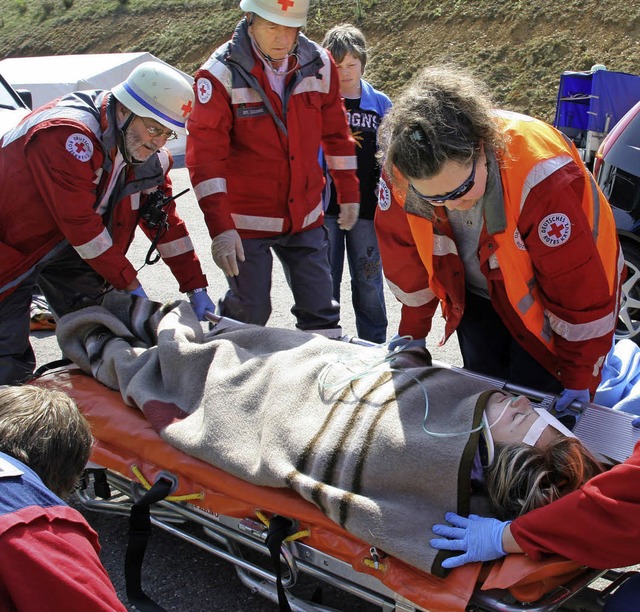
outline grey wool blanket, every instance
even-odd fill
[[[165,442],[249,482],[266,487],[288,487],[320,508],[326,515],[355,536],[424,571],[440,573],[435,550],[428,545],[432,524],[442,521],[445,511],[469,512],[471,466],[479,435],[468,431],[479,425],[488,383],[445,368],[427,367],[396,371],[384,360],[385,352],[298,331],[222,322],[206,334],[186,301],[163,305],[113,292],[103,304],[65,315],[58,324],[57,337],[65,355],[109,388],[119,390],[126,404],[140,408]]]

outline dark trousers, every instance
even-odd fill
[[[84,261],[71,246],[62,246],[57,253],[47,261],[38,263],[31,272],[18,285],[15,291],[0,301],[0,384],[16,384],[28,380],[34,369],[36,361],[30,341],[30,308],[33,291],[37,283],[46,298],[53,313],[57,317],[86,306],[100,303],[106,284],[103,278]]]
[[[323,226],[302,232],[263,238],[243,239],[245,262],[238,262],[239,276],[227,277],[229,289],[219,303],[219,314],[242,322],[265,326],[271,314],[271,292],[273,251],[281,262],[286,280],[293,294],[294,304],[291,311],[297,321],[296,328],[307,331],[326,330],[339,327],[340,306],[333,298],[332,276],[329,261],[327,231]]]
[[[541,391],[559,393],[564,388],[559,381],[533,358],[512,336],[493,307],[489,299],[467,292],[465,311],[457,332],[464,368],[483,374]]]

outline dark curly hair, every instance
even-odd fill
[[[479,156],[481,141],[486,149],[504,153],[506,147],[505,136],[495,116],[494,107],[485,85],[461,68],[450,65],[442,65],[424,68],[394,102],[393,107],[385,117],[379,129],[380,155],[388,176],[392,179],[395,169],[406,178],[427,179],[437,175],[449,160],[465,164]]]

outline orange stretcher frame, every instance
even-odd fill
[[[294,548],[293,564],[297,551],[310,548],[321,553],[322,557],[338,560],[352,569],[350,580],[363,584],[363,590],[387,602],[387,609],[395,609],[395,601],[403,610],[424,609],[433,612],[463,612],[470,603],[487,610],[523,610],[521,602],[537,602],[528,610],[553,610],[563,598],[571,597],[603,573],[579,567],[575,562],[552,556],[544,562],[534,562],[522,555],[512,555],[491,564],[470,564],[451,571],[444,579],[416,569],[395,558],[385,557],[375,564],[369,545],[351,535],[329,519],[317,508],[290,490],[260,487],[239,479],[211,465],[190,456],[164,442],[152,428],[141,412],[124,404],[119,393],[111,390],[74,367],[50,372],[32,383],[63,391],[72,397],[90,422],[95,440],[91,461],[130,483],[153,483],[158,477],[170,474],[177,484],[169,499],[182,499],[169,504],[177,508],[195,508],[200,523],[210,517],[212,530],[221,522],[220,516],[243,520],[264,516],[280,515],[295,520],[304,536],[290,546]],[[513,607],[499,601],[507,594],[516,600]]]

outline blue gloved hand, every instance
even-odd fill
[[[556,416],[564,416],[568,414],[576,417],[576,413],[569,409],[569,406],[574,400],[582,403],[585,402],[590,402],[590,394],[588,389],[575,390],[573,389],[564,389],[559,397],[556,401],[554,408]]]
[[[640,428],[640,415],[632,420],[632,426],[635,428]]]
[[[149,299],[145,291],[142,286],[143,285],[139,285],[137,288],[130,291],[128,293],[142,298]]]
[[[396,334],[389,342],[388,347],[389,352],[393,352],[397,349],[406,349],[406,350],[414,348],[426,348],[426,338],[412,339],[411,340],[410,336],[400,336]]]
[[[466,518],[449,511],[444,517],[452,526],[440,524],[435,525],[432,530],[436,534],[449,539],[432,539],[429,544],[436,549],[462,551],[466,554],[448,558],[441,563],[444,568],[455,568],[470,562],[483,561],[488,561],[503,557],[506,553],[502,546],[502,535],[505,528],[511,521],[503,522],[496,519],[481,517],[473,514]]]
[[[205,312],[208,311],[215,314],[215,306],[205,289],[202,291],[196,292],[189,295],[189,299],[193,310],[199,320],[204,322],[205,318]]]
[[[426,342],[424,338],[411,340],[408,336],[402,337],[395,335],[388,344],[389,351],[386,358],[393,368],[397,370],[413,368],[418,368],[432,365],[432,356],[426,348]]]

